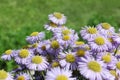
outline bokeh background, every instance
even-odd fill
[[[67,26],[76,30],[77,31],[79,31],[81,28],[82,27],[86,25],[94,26],[102,22],[107,22],[109,23],[116,28],[116,32],[120,26],[120,0],[0,0],[0,56],[5,50],[10,49],[19,49],[27,44],[27,43],[25,40],[26,36],[33,32],[34,31],[42,31],[44,30],[44,26],[43,25],[48,22],[48,14],[55,12],[59,12],[64,13],[67,17],[67,21],[66,26]],[[3,61],[0,58],[0,69],[5,68],[3,69],[10,71],[13,67],[14,69],[14,62],[12,61],[7,62]],[[46,35],[49,36],[49,34]]]

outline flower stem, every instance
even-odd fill
[[[33,80],[34,80],[32,75],[29,69],[28,71],[32,79]]]

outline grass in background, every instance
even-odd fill
[[[43,25],[47,22],[48,22],[48,14],[55,12],[59,12],[64,13],[67,17],[67,22],[66,26],[67,26],[76,30],[77,31],[79,31],[80,30],[82,26],[89,25],[91,25],[92,26],[102,22],[107,22],[114,26],[115,26],[116,29],[118,29],[120,25],[120,1],[118,0],[73,0],[75,1],[71,0],[0,0],[0,54],[1,54],[7,49],[19,49],[27,44],[25,40],[26,36],[33,32],[34,31],[43,31],[44,29]],[[7,71],[8,70],[9,70],[13,67],[11,64],[12,62],[5,63],[4,61],[0,62],[0,68],[3,68],[2,66],[7,66],[9,67],[5,67]],[[49,34],[46,35],[49,36]]]

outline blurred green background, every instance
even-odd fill
[[[77,31],[79,31],[81,28],[82,27],[86,25],[90,25],[92,26],[102,22],[107,22],[114,26],[116,26],[115,27],[117,31],[120,25],[120,0],[0,0],[0,54],[1,54],[7,49],[18,49],[27,44],[25,40],[26,36],[33,32],[34,31],[42,31],[44,30],[44,26],[43,25],[48,22],[48,14],[55,12],[59,12],[64,13],[67,17],[67,21],[66,26],[67,26],[76,30]],[[3,65],[6,70],[10,70],[13,66],[10,64],[13,62],[9,62],[5,63],[4,61],[0,61],[0,69],[4,67],[2,67]],[[47,36],[49,36],[48,34]]]

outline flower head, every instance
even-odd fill
[[[89,57],[85,58],[81,58],[81,61],[79,63],[79,69],[81,74],[85,77],[90,80],[98,80],[109,79],[114,80],[114,77],[109,73],[109,69],[108,71],[104,66],[105,66],[103,62],[101,61],[95,60]]]
[[[109,39],[106,39],[106,38],[102,36],[100,36],[96,37],[93,41],[89,42],[88,42],[92,50],[98,52],[106,51],[112,48],[112,44],[107,40]]]
[[[22,49],[17,51],[17,56],[15,57],[15,61],[19,64],[28,64],[29,57],[30,59],[31,57],[33,52],[27,49]]]
[[[98,31],[95,27],[89,27],[85,26],[80,32],[81,35],[83,39],[88,40],[86,41],[91,41],[92,40],[98,36],[100,35]]]
[[[16,75],[16,79],[14,80],[30,80],[30,76],[26,73],[20,73]]]
[[[61,25],[65,24],[66,22],[66,17],[64,16],[65,15],[58,12],[54,12],[54,13],[49,15],[49,20],[56,24]]]
[[[45,33],[43,32],[34,32],[29,35],[31,36],[27,36],[26,40],[30,43],[32,44],[40,41],[45,37]]]
[[[110,24],[106,23],[100,23],[102,24],[98,24],[96,27],[101,35],[106,36],[104,37],[108,37],[115,33],[114,26],[113,28]]]
[[[28,66],[26,67],[32,70],[38,70],[39,71],[44,70],[48,68],[48,62],[47,62],[45,57],[37,55],[34,56],[33,55],[31,59],[29,59],[29,64],[25,66]]]
[[[59,55],[61,59],[60,61],[60,65],[65,68],[68,69],[73,70],[77,69],[77,60],[75,52],[67,52],[65,53],[60,53],[60,55]]]
[[[15,55],[15,51],[10,49],[8,51],[7,49],[1,57],[3,60],[11,60]]]
[[[13,76],[11,76],[11,74],[3,70],[0,70],[0,80],[13,80]]]
[[[74,78],[72,78],[72,71],[71,71],[67,69],[61,69],[58,67],[56,68],[54,68],[48,71],[47,72],[46,76],[46,80],[77,80]]]

